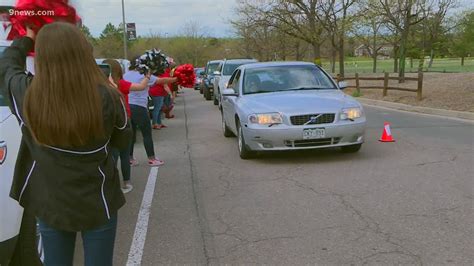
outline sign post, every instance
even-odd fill
[[[136,28],[135,23],[126,23],[127,37],[128,41],[132,41],[137,39],[136,36]]]
[[[123,37],[124,55],[124,59],[128,59],[127,46],[127,34],[125,20],[125,9],[124,0],[122,0],[122,15],[123,33]]]

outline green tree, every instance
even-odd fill
[[[388,24],[389,29],[392,31],[393,35],[399,35],[400,45],[398,50],[399,60],[399,66],[398,66],[400,81],[403,82],[405,75],[405,62],[408,44],[409,46],[408,40],[410,36],[410,32],[414,26],[421,22],[424,18],[425,13],[423,11],[428,8],[428,1],[424,0],[406,0],[402,1],[398,0],[379,0],[376,7],[384,17]]]
[[[110,58],[123,58],[123,30],[120,26],[116,28],[112,23],[108,23],[105,27],[97,41],[97,46],[96,44],[97,52],[99,57]]]
[[[89,42],[94,45],[96,41],[94,37],[92,35],[89,28],[86,25],[82,24],[80,28],[81,32],[85,35]]]
[[[471,11],[466,12],[462,18],[458,27],[452,39],[453,41],[452,51],[454,55],[461,57],[461,65],[464,66],[464,57],[470,56],[474,54],[474,10],[469,10]]]

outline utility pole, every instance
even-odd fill
[[[123,37],[124,55],[124,59],[128,59],[127,44],[127,28],[125,20],[125,11],[124,0],[122,0],[122,15],[123,33]]]

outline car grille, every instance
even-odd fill
[[[325,114],[311,114],[307,115],[291,116],[290,118],[292,125],[305,125],[305,124],[309,125],[320,124],[333,123],[335,118],[335,114],[333,113],[329,113]],[[312,117],[318,117],[312,121],[308,123],[308,121],[310,121]]]
[[[303,140],[285,141],[285,145],[288,147],[296,147],[294,148],[303,147],[314,147],[338,144],[341,138],[337,137],[338,138],[329,138],[317,139]]]

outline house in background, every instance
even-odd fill
[[[354,55],[357,57],[370,57],[372,53],[373,47],[370,47],[364,44],[360,44],[354,51]],[[381,47],[378,51],[378,58],[390,58],[392,55],[393,49],[393,45],[385,44],[381,46]]]

